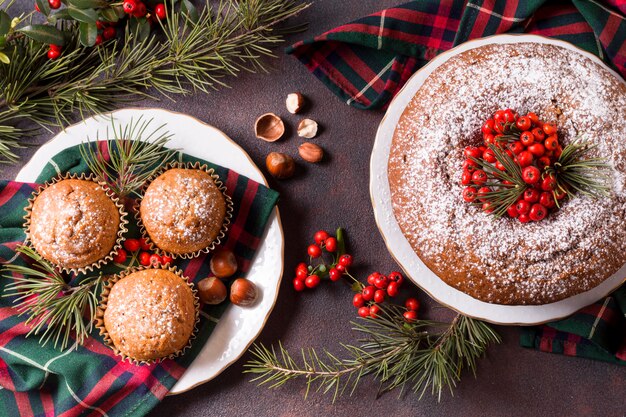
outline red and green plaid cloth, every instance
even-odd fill
[[[287,53],[294,55],[333,92],[348,104],[361,109],[384,108],[412,74],[437,54],[471,39],[502,33],[530,33],[552,37],[567,41],[599,56],[622,75],[626,77],[626,0],[578,0],[560,1],[530,0],[526,1],[462,0],[419,0],[381,11],[336,28],[312,39],[299,42],[287,49]]]
[[[381,11],[336,28],[314,38],[296,43],[286,51],[296,57],[333,92],[348,104],[361,109],[384,108],[414,72],[438,54],[468,40],[501,33],[530,33],[552,37],[567,41],[597,55],[622,75],[626,77],[626,0],[517,1],[445,0],[419,0]],[[522,329],[521,345],[545,351],[626,364],[626,287],[566,319],[543,326]]]
[[[193,342],[192,348],[181,357],[173,360],[168,359],[158,364],[140,366],[121,361],[94,331],[85,344],[76,350],[62,352],[49,345],[39,346],[37,336],[25,337],[29,329],[24,323],[26,316],[18,316],[10,298],[0,298],[0,416],[121,416],[132,417],[145,415],[161,401],[190,365],[208,338],[227,305],[204,307],[197,338]],[[278,193],[229,169],[208,163],[223,180],[234,203],[233,219],[224,246],[234,250],[242,273],[248,271],[271,213],[278,200]],[[14,248],[24,240],[23,223],[24,207],[37,184],[0,181],[0,262],[24,262],[15,255]],[[44,167],[36,182],[41,183],[60,173],[88,172],[76,146],[63,151]],[[198,280],[210,274],[207,255],[190,260],[177,260],[176,264],[188,277]],[[4,277],[0,279],[0,292],[11,279]],[[180,154],[182,161],[204,161]],[[104,148],[107,142],[100,142]]]

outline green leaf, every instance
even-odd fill
[[[183,14],[187,15],[190,20],[194,23],[198,23],[199,17],[198,12],[196,8],[190,0],[182,0],[181,6],[180,9]]]
[[[132,33],[138,41],[142,41],[150,36],[151,28],[146,18],[139,18],[135,19],[131,19],[129,25],[130,33]]]
[[[0,53],[0,62],[5,63],[3,64],[8,64],[10,63],[10,59],[9,58],[5,53],[1,52]]]
[[[62,8],[64,9],[58,9],[52,12],[47,18],[47,21],[51,24],[55,26],[59,19],[60,20],[68,20],[72,19],[69,13],[67,8]]]
[[[0,10],[0,35],[4,35],[8,33],[10,29],[11,22],[11,18],[10,17],[4,10]]]
[[[95,24],[97,20],[97,14],[95,9],[80,9],[69,6],[68,9],[69,15],[76,20],[80,22],[91,24]]]
[[[65,39],[62,32],[58,29],[50,25],[35,24],[26,26],[18,30],[19,32],[36,41],[48,44],[53,44],[63,46],[65,43]]]
[[[97,25],[83,22],[79,23],[79,38],[82,45],[87,47],[94,46],[96,41],[96,37],[98,33]]]
[[[50,3],[46,0],[36,0],[36,4],[43,15],[44,14],[45,16],[49,16],[49,15],[51,11],[49,4]]]
[[[68,0],[68,6],[73,7],[79,9],[83,9],[98,8],[105,7],[108,5],[106,1],[100,0]]]
[[[114,8],[104,8],[99,11],[100,13],[100,17],[104,20],[110,22],[115,22],[119,21],[120,18]]]

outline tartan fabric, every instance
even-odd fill
[[[219,318],[227,306],[204,306],[197,336],[190,349],[183,356],[173,360],[167,359],[158,364],[137,366],[120,360],[94,331],[84,345],[73,351],[62,352],[49,345],[39,346],[38,336],[24,337],[30,328],[24,324],[25,316],[19,317],[11,306],[12,299],[0,298],[0,416],[141,416],[147,414],[169,391],[195,358],[214,328]],[[234,204],[233,220],[223,246],[234,249],[242,274],[247,272],[271,213],[277,201],[278,193],[229,169],[208,163],[225,183]],[[16,260],[14,248],[24,240],[22,216],[29,197],[37,185],[0,180],[0,262],[22,262],[21,257]],[[37,181],[42,182],[60,173],[88,171],[76,146],[59,153],[44,167]],[[198,279],[211,275],[207,255],[190,260],[178,260],[174,262],[189,278]],[[178,159],[187,162],[204,161],[179,153]],[[138,237],[137,228],[129,228],[129,237]],[[10,278],[1,278],[0,291],[9,282]],[[107,141],[99,144],[106,149]]]
[[[487,0],[421,0],[407,3],[381,11],[334,29],[308,40],[300,41],[287,49],[287,53],[295,56],[336,95],[348,104],[361,109],[384,108],[414,72],[439,53],[468,40],[501,33],[531,33],[565,40],[599,56],[622,75],[626,77],[626,2],[622,0],[567,0],[553,1],[539,0],[517,1]]]
[[[566,319],[540,326],[521,328],[520,344],[525,347],[537,349],[546,352],[583,357],[619,364],[626,365],[626,286],[622,286],[611,295],[593,304],[582,309]]]

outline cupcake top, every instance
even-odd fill
[[[74,269],[88,266],[100,260],[109,254],[116,243],[121,219],[119,209],[101,186],[93,181],[81,179],[64,179],[46,187],[33,201],[30,216],[29,238],[36,251],[45,259],[63,268]]]
[[[138,361],[149,361],[164,358],[182,351],[188,343],[193,333],[197,314],[196,307],[196,299],[190,287],[185,280],[173,272],[163,269],[144,269],[127,275],[115,283],[110,290],[104,312],[104,327],[114,346],[122,355]]]
[[[217,186],[211,175],[202,169],[190,169],[172,168],[160,175],[149,185],[141,202],[140,209],[141,220],[150,238],[158,248],[171,253],[180,255],[194,252],[205,249],[217,238],[224,222],[226,213],[226,203],[223,193]]]

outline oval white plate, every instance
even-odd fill
[[[434,274],[421,260],[413,250],[401,231],[393,213],[388,178],[387,165],[393,136],[397,124],[404,110],[428,76],[438,67],[457,54],[487,44],[501,44],[529,42],[557,45],[578,53],[604,66],[599,58],[566,42],[534,35],[498,35],[490,37],[469,41],[439,55],[411,77],[403,88],[392,101],[378,129],[370,163],[370,191],[376,221],[391,254],[403,268],[408,277],[438,302],[466,315],[498,324],[532,325],[542,323],[565,317],[605,296],[624,282],[626,275],[626,265],[615,274],[596,287],[586,292],[551,304],[526,306],[514,306],[491,304],[475,299],[448,285]],[[615,72],[609,70],[616,78],[621,79]]]
[[[262,330],[275,304],[283,271],[284,239],[277,207],[271,215],[259,248],[247,276],[260,290],[261,298],[254,306],[247,308],[229,305],[202,350],[169,394],[181,393],[214,378],[242,355]],[[178,149],[188,154],[229,168],[259,183],[267,185],[266,179],[244,150],[219,130],[187,115],[158,109],[124,109],[110,113],[118,123],[126,123],[143,115],[144,119],[154,119],[150,126],[155,128],[163,123],[168,125],[164,128],[174,135],[167,146]],[[93,117],[66,129],[40,148],[18,174],[15,180],[25,182],[34,182],[49,158],[64,149],[85,141],[87,137],[95,141],[97,131],[101,139],[106,137],[107,128],[112,128],[109,115]]]

